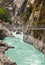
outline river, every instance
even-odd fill
[[[18,35],[14,37],[6,37],[3,41],[7,43],[11,46],[14,46],[16,48],[12,49],[8,49],[5,53],[5,55],[11,59],[13,59],[11,60],[17,63],[17,65],[45,65],[45,60],[44,56],[41,52],[36,49],[31,45],[23,41],[23,38],[22,37],[24,36]]]

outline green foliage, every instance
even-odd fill
[[[1,8],[0,6],[0,20],[11,23],[10,17],[6,9],[5,8]]]

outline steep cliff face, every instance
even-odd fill
[[[27,21],[27,25],[25,26],[26,27],[26,30],[25,30],[26,32],[25,33],[26,34],[26,37],[24,35],[25,39],[24,40],[26,39],[26,41],[30,43],[30,39],[31,39],[31,41],[35,41],[30,38],[29,38],[30,35],[33,36],[34,38],[41,40],[43,42],[41,43],[42,44],[42,49],[41,49],[43,53],[45,49],[44,49],[45,48],[45,30],[44,29],[45,28],[45,0],[36,0],[34,1],[34,4],[32,4],[33,9],[31,15],[29,16],[29,20]],[[36,45],[36,48],[40,50],[39,47],[41,48],[40,46],[40,43],[36,41],[37,43],[39,43],[39,45],[38,46]],[[35,44],[33,44],[35,46]],[[28,40],[27,39],[28,39]],[[42,43],[43,43],[43,44]],[[39,47],[38,47],[39,46]],[[37,47],[38,47],[38,48]],[[43,50],[42,50],[43,49]]]
[[[34,28],[45,28],[45,0],[40,0],[40,1],[39,0],[35,8],[35,11],[34,12],[35,13],[35,11],[39,13],[37,17],[35,16],[35,18],[34,18],[35,20],[33,21],[33,26],[34,26]],[[37,39],[39,36],[40,38],[43,37],[43,35],[45,36],[44,34],[44,29],[43,30],[42,29],[41,30],[37,30]],[[36,31],[35,31],[36,32]],[[36,33],[35,34],[36,34]]]
[[[29,18],[29,22],[28,20],[29,24],[28,22],[28,28],[44,28],[45,26],[45,1],[43,0],[36,1],[36,0],[35,1],[33,5],[33,9],[31,14]],[[37,38],[40,37],[39,34],[42,34],[43,37],[44,30],[40,29],[41,30],[32,30],[34,34],[34,36],[37,35]],[[30,29],[26,30],[29,31],[29,30]],[[42,32],[41,33],[41,31],[42,31]],[[29,34],[29,33],[28,32],[28,34]],[[36,33],[37,33],[37,34],[36,35]]]

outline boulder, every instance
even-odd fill
[[[38,40],[35,39],[33,42],[33,45],[36,49],[40,49],[38,47]]]
[[[4,65],[16,65],[16,63],[12,62],[5,62]]]
[[[43,42],[42,41],[38,41],[38,47],[40,51],[43,49]]]
[[[24,35],[23,40],[28,43],[31,44],[33,44],[33,38],[30,38],[32,37],[28,35]]]
[[[45,50],[45,42],[43,47],[44,47]]]
[[[0,29],[0,39],[2,39],[8,36],[10,36],[10,31],[9,30],[5,28],[6,29],[1,28],[3,29]]]
[[[8,50],[10,48],[14,48],[14,47],[7,44],[1,41],[0,42],[0,48],[1,52],[5,52],[5,50]]]
[[[45,49],[42,50],[42,51],[44,54],[45,56]]]
[[[19,31],[17,31],[16,34],[21,34],[21,32]]]

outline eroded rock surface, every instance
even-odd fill
[[[14,62],[12,62],[12,60],[5,56],[4,53],[4,52],[10,48],[15,48],[13,47],[12,47],[1,41],[0,42],[0,65],[16,65],[16,63]]]
[[[10,32],[8,28],[4,25],[0,23],[0,39],[2,39],[8,36],[10,36],[11,33]]]

